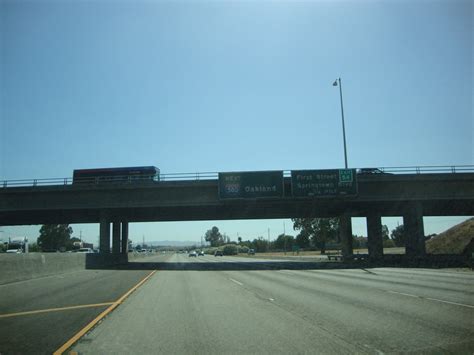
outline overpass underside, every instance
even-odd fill
[[[383,256],[381,218],[385,216],[402,216],[409,238],[406,247],[406,255],[421,256],[425,254],[424,243],[423,216],[445,216],[474,215],[474,174],[427,174],[425,175],[401,176],[393,175],[361,178],[358,184],[358,193],[354,196],[293,198],[290,179],[285,180],[283,197],[274,199],[219,199],[217,180],[200,181],[162,182],[145,186],[124,185],[90,186],[58,186],[0,189],[0,225],[18,225],[72,223],[100,223],[100,248],[103,253],[110,253],[110,237],[112,234],[112,253],[127,253],[128,222],[216,220],[290,218],[303,217],[339,217],[343,255],[352,255],[352,242],[351,217],[366,217],[370,257],[377,259]]]
[[[115,219],[126,219],[131,222],[184,221],[258,219],[269,219],[307,217],[329,218],[349,213],[352,217],[366,217],[376,212],[385,217],[394,217],[401,216],[415,204],[420,205],[424,216],[470,216],[474,213],[471,200],[458,201],[448,200],[405,200],[386,202],[366,201],[368,202],[346,200],[334,201],[299,201],[271,200],[261,201],[255,200],[253,201],[234,201],[211,205],[183,206],[127,207],[115,208],[111,207],[91,208],[83,209],[79,208],[67,209],[23,210],[20,215],[17,211],[5,212],[0,212],[0,225],[28,225],[66,223],[99,223],[103,212]]]

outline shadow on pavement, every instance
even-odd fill
[[[321,269],[344,268],[348,268],[349,265],[340,263],[324,262],[292,262],[264,261],[260,261],[256,262],[173,262],[130,262],[126,265],[122,265],[121,267],[134,270],[139,269],[143,269],[185,271],[233,271],[270,270],[292,269],[295,270]],[[361,266],[352,265],[356,268]]]

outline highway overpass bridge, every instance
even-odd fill
[[[357,176],[357,193],[351,195],[294,197],[294,180],[290,177],[284,177],[281,195],[273,198],[223,198],[218,179],[183,181],[163,181],[144,184],[62,185],[9,187],[5,184],[0,190],[0,226],[69,223],[100,223],[100,249],[102,253],[110,252],[110,228],[112,224],[112,254],[127,253],[128,223],[135,222],[290,218],[301,217],[339,217],[341,222],[340,232],[343,254],[352,255],[352,242],[351,217],[367,217],[369,255],[376,259],[383,256],[381,217],[386,216],[402,216],[408,235],[406,254],[410,256],[421,256],[425,254],[423,216],[474,216],[474,173],[422,174],[370,174]]]

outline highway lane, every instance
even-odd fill
[[[147,354],[168,353],[286,353],[395,353],[411,351],[429,353],[472,353],[474,349],[474,275],[471,271],[451,270],[382,268],[341,270],[230,270],[226,268],[217,272],[213,266],[204,272],[206,264],[215,265],[239,262],[253,262],[259,258],[216,257],[210,256],[194,258],[179,253],[168,261],[185,265],[189,263],[203,264],[201,271],[184,269],[158,271],[98,326],[71,348],[81,354],[143,353]]]
[[[75,334],[143,278],[151,272],[147,270],[85,270],[18,282],[4,285],[0,285],[0,355],[22,353],[51,354]],[[162,261],[166,260],[167,256],[159,256],[152,259]]]

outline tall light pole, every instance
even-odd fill
[[[334,81],[333,86],[339,86],[340,94],[341,111],[342,119],[343,136],[344,148],[345,168],[347,169],[348,167],[347,156],[346,139],[345,130],[344,113],[343,106],[342,89],[341,78],[339,78]]]

